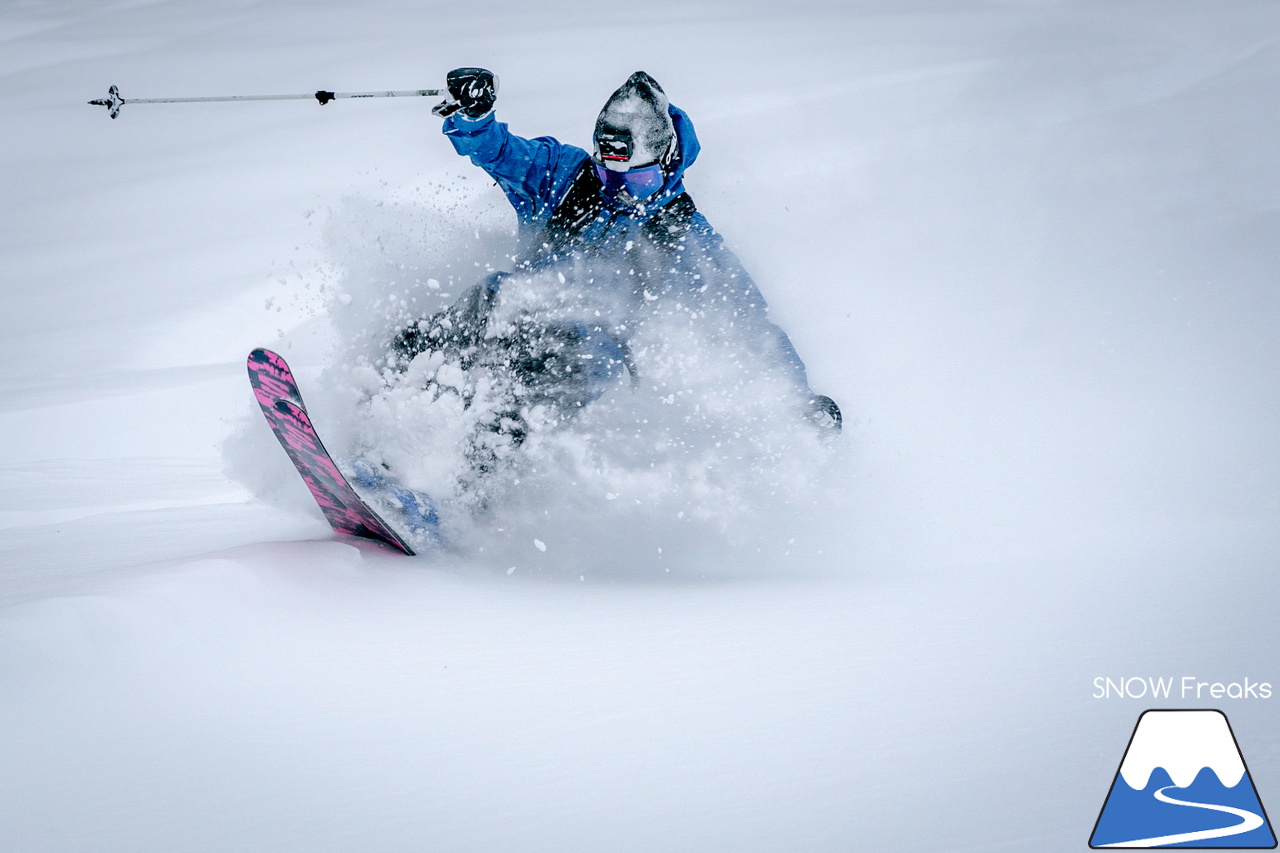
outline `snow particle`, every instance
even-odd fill
[[[516,570],[516,566],[512,566],[507,569],[506,573],[508,576],[512,575],[515,571]]]
[[[542,540],[535,538],[533,541],[535,547],[541,552],[546,552],[546,544]]]

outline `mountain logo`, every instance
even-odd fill
[[[1270,849],[1278,844],[1225,714],[1217,710],[1146,710],[1139,718],[1088,843],[1093,849],[1110,848],[1148,849],[1169,847],[1192,848]]]

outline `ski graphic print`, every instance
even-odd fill
[[[260,347],[252,351],[247,359],[247,368],[255,396],[272,430],[300,474],[331,527],[339,533],[381,541],[408,555],[415,552],[350,486],[324,447],[309,418],[290,368],[280,355]]]

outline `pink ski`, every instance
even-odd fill
[[[336,532],[381,541],[408,555],[415,554],[404,539],[382,520],[351,487],[324,447],[307,414],[291,370],[280,355],[262,348],[250,352],[247,364],[251,385],[266,419],[315,499],[326,519]]]

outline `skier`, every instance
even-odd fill
[[[628,344],[645,319],[673,303],[729,306],[733,324],[763,359],[786,373],[793,385],[797,412],[830,433],[839,432],[842,414],[833,399],[810,391],[804,365],[785,333],[768,319],[765,302],[752,280],[685,191],[681,178],[701,149],[690,118],[670,103],[660,85],[645,72],[636,72],[607,100],[595,124],[593,153],[546,136],[528,140],[513,134],[493,115],[499,82],[492,71],[460,67],[447,75],[448,97],[433,108],[456,151],[469,157],[498,183],[517,213],[523,251],[516,259],[516,270],[528,274],[576,264],[576,277],[623,306],[600,322],[568,321],[525,316],[494,323],[495,309],[510,273],[498,272],[469,289],[451,308],[403,328],[393,340],[393,363],[405,364],[423,351],[443,351],[461,358],[464,366],[502,364],[515,378],[521,403],[549,403],[569,417],[629,372],[635,382],[638,372]],[[510,433],[517,444],[524,436],[519,413],[505,411],[491,429]]]

